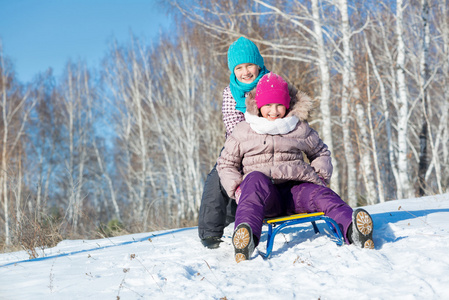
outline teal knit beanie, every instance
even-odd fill
[[[250,40],[244,37],[241,37],[231,45],[228,50],[228,66],[230,71],[233,72],[235,67],[240,64],[247,63],[252,63],[262,68],[264,67],[264,60],[259,51],[256,45]]]

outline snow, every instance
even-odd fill
[[[256,251],[250,260],[238,264],[234,262],[231,240],[233,224],[226,228],[223,242],[219,249],[212,250],[204,248],[198,239],[196,227],[131,235],[99,240],[65,240],[52,249],[45,249],[45,257],[29,260],[25,251],[0,254],[0,299],[197,299],[449,299],[449,194],[444,194],[414,199],[400,200],[364,207],[372,216],[375,224],[374,241],[376,250],[362,249],[352,245],[337,246],[328,234],[314,234],[312,226],[301,224],[295,227],[287,227],[277,235],[271,258],[264,260]],[[266,227],[258,250],[265,251]],[[321,229],[325,225],[317,223]]]

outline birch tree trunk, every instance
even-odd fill
[[[69,157],[66,161],[66,166],[68,175],[67,194],[67,199],[69,199],[67,206],[66,214],[68,218],[72,223],[76,216],[76,207],[75,188],[74,169],[74,111],[75,113],[74,104],[74,95],[72,77],[73,75],[69,64],[68,69],[68,89],[67,93],[64,98],[62,105],[63,105],[63,112],[65,115],[66,124],[67,128],[68,136]]]
[[[342,19],[341,23],[343,36],[343,48],[344,54],[343,61],[342,85],[341,108],[341,115],[343,136],[344,152],[346,160],[348,199],[348,204],[352,207],[357,207],[357,185],[356,166],[354,154],[354,150],[352,144],[352,136],[350,126],[350,99],[351,95],[350,93],[353,89],[351,82],[351,63],[349,42],[349,22],[347,12],[347,4],[345,0],[340,0],[339,3],[340,11],[342,15]]]
[[[421,59],[421,82],[422,90],[423,130],[424,132],[424,125],[428,125],[426,129],[427,137],[425,146],[430,146],[432,156],[429,164],[428,158],[424,160],[425,156],[424,153],[420,153],[420,158],[423,158],[423,162],[419,164],[419,175],[420,188],[419,193],[423,194],[430,191],[426,191],[425,186],[426,186],[433,168],[435,168],[436,186],[439,193],[443,193],[441,163],[441,155],[438,150],[441,146],[443,149],[443,161],[447,156],[447,141],[448,119],[449,102],[446,96],[440,97],[435,97],[435,99],[440,99],[439,104],[432,105],[432,102],[437,102],[437,100],[431,101],[429,89],[430,81],[429,71],[430,69],[429,63],[434,60],[430,56],[430,18],[429,5],[428,0],[421,0],[422,10],[423,34],[423,49]],[[448,46],[449,30],[447,22],[447,3],[440,3],[441,11],[438,6],[435,6],[437,12],[441,12],[439,25],[442,38],[443,57],[446,58],[448,54]],[[433,107],[442,114],[438,121],[438,126],[432,122],[432,111]],[[448,63],[447,59],[443,59],[444,63],[442,68],[444,76],[444,81],[447,82],[448,70]],[[446,131],[446,138],[443,136]],[[447,84],[443,86],[447,89]],[[426,169],[423,168],[426,163]]]
[[[17,168],[17,172],[14,189],[15,200],[16,210],[16,223],[21,224],[22,222],[22,206],[21,208],[22,202],[22,185],[23,181],[22,174],[23,170],[22,169],[23,150],[21,146],[19,144],[18,151],[17,164],[18,164]]]
[[[94,137],[93,144],[93,148],[94,148],[100,173],[101,174],[105,177],[110,193],[111,200],[114,210],[115,214],[115,218],[120,222],[122,222],[122,220],[119,206],[116,197],[116,193],[115,191],[113,182],[106,169],[104,165],[103,158],[103,156],[101,155],[96,143],[95,139]]]
[[[409,116],[407,91],[407,87],[405,79],[405,47],[403,39],[403,0],[396,0],[396,33],[398,46],[397,47],[397,70],[398,98],[398,103],[399,107],[398,112],[398,122],[397,126],[398,138],[398,155],[397,159],[398,163],[398,174],[399,180],[397,183],[397,194],[400,199],[413,197],[413,192],[409,176],[408,159],[407,157],[408,153],[407,137],[408,139],[408,124]]]
[[[389,161],[392,172],[395,179],[396,187],[396,194],[394,198],[398,198],[398,194],[399,190],[402,190],[399,183],[400,182],[398,166],[398,159],[397,140],[394,144],[393,139],[392,123],[390,116],[390,111],[389,104],[387,100],[386,94],[384,94],[385,98],[382,98],[382,103],[383,113],[386,118],[386,126],[387,138],[389,142],[388,151]],[[394,68],[395,62],[388,46],[388,33],[384,25],[380,22],[378,27],[380,31],[383,43],[382,43],[384,51],[383,52],[387,59],[387,63],[389,67],[389,74],[385,77],[389,78],[391,87],[391,102],[397,111],[398,108],[398,97],[397,92],[396,73]],[[381,86],[386,87],[385,86],[380,75],[377,75],[379,84],[382,82]],[[376,70],[378,69],[375,62],[372,66],[376,66]],[[386,91],[385,87],[383,91]],[[374,58],[371,59],[374,61]]]
[[[3,136],[2,137],[0,181],[0,203],[3,201],[5,233],[5,243],[8,247],[11,243],[10,223],[10,203],[8,185],[9,170],[17,169],[17,166],[8,165],[8,161],[11,160],[17,151],[27,123],[29,115],[37,102],[34,100],[27,104],[29,94],[29,90],[23,95],[16,93],[9,92],[14,86],[14,79],[5,61],[3,54],[2,46],[0,43],[0,106],[2,113]],[[11,207],[14,208],[14,204],[12,202]],[[22,157],[18,157],[19,162]],[[22,180],[21,177],[16,180]],[[16,192],[20,194],[21,190]],[[20,189],[21,182],[18,186]]]
[[[139,68],[135,57],[133,57],[132,64],[132,91],[131,97],[135,108],[135,112],[137,120],[138,140],[139,150],[138,152],[140,157],[139,162],[141,166],[140,174],[139,179],[140,185],[138,199],[138,206],[139,218],[144,221],[145,209],[144,203],[146,196],[146,185],[147,163],[147,147],[146,138],[144,132],[144,112],[142,106],[142,99],[144,99],[144,96],[140,94],[140,90],[139,85],[144,78],[138,74]],[[144,228],[146,228],[146,224],[144,224]]]
[[[2,85],[1,89],[2,95],[1,99],[2,107],[3,130],[2,145],[2,160],[0,174],[0,199],[3,203],[4,216],[5,234],[5,243],[8,247],[11,243],[10,231],[9,224],[10,220],[9,213],[9,205],[7,185],[6,181],[7,179],[7,156],[8,134],[8,117],[7,113],[8,109],[7,96],[7,86],[6,86],[8,78],[7,77],[6,68],[3,57],[3,52],[0,47],[0,55],[1,63],[0,67],[1,75],[1,81]]]
[[[388,158],[393,159],[394,155],[391,137],[391,124],[387,102],[386,91],[384,84],[380,75],[376,64],[373,57],[369,43],[365,35],[364,37],[365,45],[367,52],[369,60],[373,68],[373,71],[378,82],[380,90],[380,96],[384,114],[386,131],[387,133],[387,144]],[[369,122],[373,148],[374,158],[374,165],[376,166],[377,174],[379,200],[381,203],[385,202],[385,192],[383,186],[383,181],[381,178],[379,167],[379,163],[377,157],[377,151],[376,142],[374,134],[372,118],[371,113],[371,101],[370,84],[367,86],[369,98],[368,109]],[[369,69],[369,65],[367,61],[367,69]],[[369,78],[370,74],[371,73],[367,72]]]
[[[425,175],[428,168],[427,152],[428,136],[429,134],[427,118],[428,119],[427,113],[428,107],[427,103],[428,99],[427,86],[429,78],[428,66],[427,61],[430,41],[428,25],[429,7],[427,0],[421,0],[422,12],[421,16],[422,18],[422,51],[420,59],[420,85],[422,100],[422,107],[423,111],[421,132],[419,137],[420,141],[420,153],[419,157],[418,180],[418,195],[424,196],[426,188]]]
[[[369,63],[367,60],[366,64],[367,74],[367,111],[369,128],[372,147],[373,147],[373,158],[376,177],[378,189],[378,195],[380,204],[381,203],[385,202],[385,196],[382,178],[381,179],[380,165],[377,153],[376,137],[375,136],[373,125],[371,107],[372,106],[370,86],[370,78]]]
[[[317,62],[319,67],[321,79],[321,89],[320,106],[322,117],[322,138],[331,152],[334,170],[330,186],[332,190],[339,194],[340,194],[339,175],[339,164],[335,157],[333,141],[330,97],[330,75],[329,66],[324,43],[321,21],[318,5],[318,0],[312,0],[312,10],[314,29],[317,46]]]
[[[442,151],[438,153],[433,153],[432,158],[432,163],[435,165],[436,173],[439,174],[442,182],[449,182],[449,177],[446,171],[446,179],[443,178],[443,173],[441,171],[441,164],[445,165],[449,164],[449,113],[449,61],[445,58],[443,64],[444,84],[444,88],[440,103],[442,103],[441,108],[442,114],[436,136],[436,140],[441,142],[441,146],[435,146],[432,151],[435,151],[441,147]],[[446,0],[440,4],[441,8],[442,21],[440,23],[443,42],[442,49],[442,57],[447,58],[449,55],[449,28],[448,19],[444,16],[448,16],[448,1]],[[443,191],[443,187],[440,188],[441,184],[439,184],[439,188]],[[441,158],[440,157],[439,153],[442,153]],[[427,178],[429,174],[425,174]],[[446,193],[448,189],[446,185]],[[430,169],[429,167],[428,173]]]

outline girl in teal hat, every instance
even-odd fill
[[[246,112],[245,101],[245,95],[255,88],[261,77],[269,72],[264,65],[264,60],[255,44],[247,38],[241,37],[229,47],[228,54],[228,67],[231,72],[230,77],[230,90],[234,99],[236,102],[236,109],[244,113]]]
[[[223,90],[223,102],[222,109],[223,119],[226,129],[226,137],[230,135],[236,124],[245,120],[244,115],[246,110],[245,101],[246,95],[255,88],[261,77],[269,72],[264,64],[264,60],[255,44],[245,37],[241,37],[229,47],[228,54],[228,67],[231,72],[230,77],[230,85]]]
[[[264,60],[257,46],[250,40],[244,37],[241,37],[230,45],[227,55],[229,71],[231,71],[230,78],[230,84],[223,90],[223,102],[222,109],[223,119],[226,129],[226,138],[231,134],[236,124],[245,120],[244,114],[246,110],[245,99],[249,92],[254,89],[262,76],[269,73],[264,64]],[[199,235],[204,246],[211,248],[218,248],[225,227],[234,221],[236,206],[235,200],[228,197],[221,185],[215,165],[206,180],[203,192],[199,215],[199,221],[198,225]]]

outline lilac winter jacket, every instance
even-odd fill
[[[294,95],[290,103],[290,108],[284,118],[273,121],[258,116],[259,111],[254,98],[254,91],[249,94],[246,100],[247,111],[245,115],[246,121],[238,123],[235,127],[232,134],[227,138],[224,148],[218,160],[217,169],[221,183],[230,198],[235,198],[235,191],[247,174],[253,171],[259,171],[272,178],[274,183],[281,183],[287,181],[310,182],[320,185],[324,185],[320,177],[324,179],[327,184],[330,180],[333,169],[329,150],[320,138],[317,132],[308,126],[307,119],[313,107],[313,100],[305,94],[291,89],[289,94]],[[309,161],[310,164],[304,160],[303,152]]]

